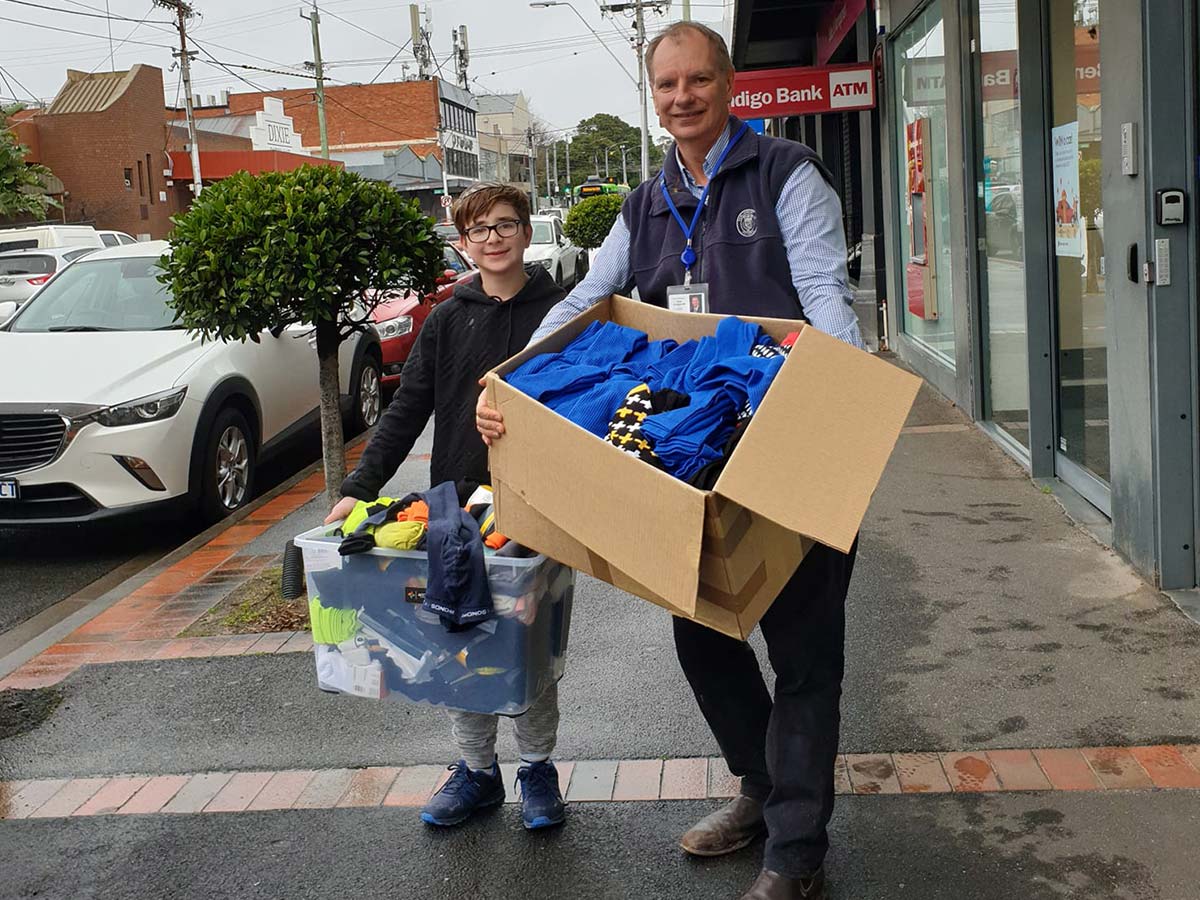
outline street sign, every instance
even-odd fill
[[[873,66],[869,63],[846,66],[816,67],[798,67],[740,72],[735,76],[734,93],[731,106],[733,113],[743,118],[765,118],[795,115],[808,115],[873,108],[875,104],[875,80]]]
[[[442,207],[447,209],[451,207],[453,202],[453,198],[448,195],[444,195],[440,197],[440,203]]]

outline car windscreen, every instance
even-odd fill
[[[535,222],[531,224],[533,229],[532,244],[551,244],[555,242],[552,224],[545,222]]]
[[[17,250],[28,249],[37,249],[39,245],[37,238],[25,238],[21,239],[0,239],[0,253]]]
[[[56,262],[54,256],[42,255],[22,255],[18,256],[0,256],[0,276],[23,275],[36,275],[53,274],[56,270]]]
[[[94,260],[84,259],[65,269],[33,298],[10,326],[16,332],[91,331],[146,331],[173,327],[175,312],[167,306],[168,290],[155,277],[162,272],[155,257],[130,258]]]

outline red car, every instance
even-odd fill
[[[418,333],[430,311],[439,303],[451,297],[457,284],[473,278],[477,271],[467,256],[450,244],[445,244],[443,250],[445,269],[434,292],[422,299],[411,293],[398,296],[382,303],[374,310],[372,317],[380,337],[383,362],[382,387],[390,394],[399,384],[401,371],[411,351]]]

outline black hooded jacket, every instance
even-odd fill
[[[453,297],[434,308],[425,321],[402,372],[401,383],[370,440],[355,470],[342,482],[342,495],[373,501],[404,460],[433,414],[435,421],[431,466],[431,485],[465,479],[489,484],[487,449],[475,427],[474,411],[481,388],[477,382],[485,373],[524,348],[548,311],[566,295],[541,266],[527,266],[530,279],[518,294],[504,303],[482,292],[479,277],[456,287]]]

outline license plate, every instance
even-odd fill
[[[19,499],[19,486],[17,480],[0,480],[0,500],[15,500]]]

